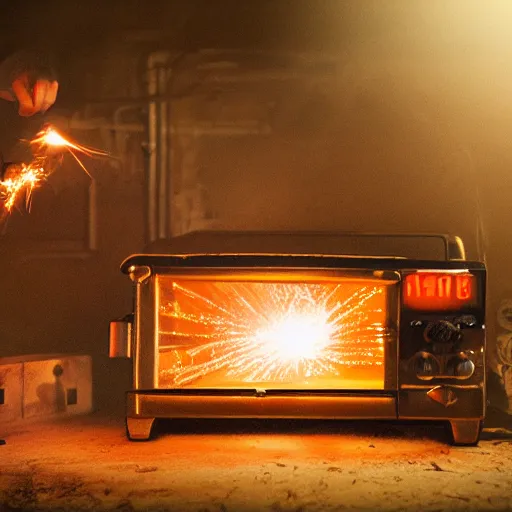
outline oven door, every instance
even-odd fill
[[[222,269],[159,269],[153,279],[153,308],[139,308],[153,310],[154,326],[153,346],[144,353],[144,339],[140,337],[140,367],[152,371],[143,358],[148,357],[154,361],[152,399],[145,397],[144,406],[148,415],[180,417],[277,417],[340,418],[359,417],[396,418],[397,340],[399,274],[380,270]]]

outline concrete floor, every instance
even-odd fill
[[[0,446],[0,510],[105,510],[128,511],[136,510],[217,511],[275,511],[386,510],[436,511],[455,510],[512,510],[512,432],[502,429],[485,430],[479,447],[455,448],[445,445],[443,429],[422,425],[409,426],[384,423],[310,423],[250,422],[222,423],[214,422],[161,424],[156,441],[133,443],[126,440],[122,419],[92,415],[44,423],[21,423],[0,434],[7,443]]]

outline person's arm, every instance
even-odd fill
[[[21,51],[12,55],[0,63],[0,98],[10,101],[17,101],[19,106],[19,115],[24,116],[30,116],[39,112],[43,113],[51,107],[56,100],[58,89],[58,83],[54,72],[51,66],[44,57],[34,52]]]

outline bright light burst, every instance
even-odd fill
[[[40,182],[45,179],[46,175],[44,168],[35,164],[31,165],[19,164],[21,165],[13,165],[6,177],[3,181],[0,181],[0,199],[3,199],[3,206],[9,213],[14,206],[17,199],[24,191],[27,210],[29,208],[33,190],[37,187]]]
[[[104,157],[109,156],[107,152],[102,151],[82,145],[67,139],[52,126],[48,125],[37,134],[35,138],[30,141],[31,145],[36,146],[36,153],[45,152],[48,147],[60,148],[65,148],[74,155],[74,152],[78,152],[90,157]]]
[[[265,357],[269,354],[273,354],[277,360],[287,364],[298,364],[304,360],[316,360],[321,354],[333,341],[331,337],[332,328],[328,321],[328,314],[320,308],[318,312],[303,315],[293,314],[280,316],[266,326],[256,331],[253,339],[261,357]]]
[[[72,142],[61,134],[52,125],[46,125],[30,142],[34,158],[29,164],[15,164],[10,167],[0,183],[0,200],[3,204],[3,208],[10,213],[20,197],[24,196],[27,209],[29,209],[33,191],[38,186],[55,170],[55,155],[63,151],[69,152],[75,159],[83,170],[90,175],[77,153],[90,157],[104,157],[109,155],[105,152],[100,151]]]
[[[385,325],[385,313],[384,286],[358,286],[334,283],[323,284],[305,283],[241,283],[219,282],[187,283],[172,281],[171,301],[169,290],[161,283],[160,334],[161,366],[167,354],[169,364],[160,368],[161,384],[175,386],[194,385],[201,379],[219,372],[227,378],[244,382],[303,382],[316,378],[329,376],[333,377],[366,366],[372,375],[382,375],[384,341],[391,333]]]
[[[48,128],[37,135],[31,142],[32,144],[36,144],[40,146],[51,146],[60,147],[69,146],[73,146],[57,132],[52,128]]]
[[[74,158],[87,175],[90,175],[83,163],[77,155],[78,152],[89,157],[107,157],[109,153],[98,150],[72,142],[68,139],[64,138],[55,128],[50,125],[48,125],[36,135],[36,137],[30,141],[31,145],[35,148],[34,155],[48,154],[49,149],[54,149],[61,148],[67,150]]]

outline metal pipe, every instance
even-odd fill
[[[147,128],[145,124],[135,123],[113,123],[104,118],[94,118],[96,119],[73,121],[70,124],[70,128],[74,130],[81,130],[85,131],[90,130],[103,129],[113,131],[136,133],[145,133]]]
[[[156,103],[153,101],[148,104],[148,157],[147,192],[148,238],[150,242],[156,240],[156,203],[155,199],[156,185],[156,144],[157,122]],[[157,71],[154,68],[154,56],[150,56],[148,63],[148,91],[150,96],[156,94],[157,85],[156,80],[156,75]]]
[[[114,112],[113,116],[112,116],[114,124],[114,125],[119,126],[123,126],[122,118],[122,114],[133,110],[138,110],[138,107],[133,105],[125,105],[118,107]]]
[[[97,230],[97,184],[95,179],[91,177],[91,180],[88,191],[88,251],[94,251],[98,249]]]
[[[169,199],[169,206],[167,214],[168,237],[174,236],[174,219],[175,211],[174,188],[176,183],[174,170],[175,157],[174,159],[175,151],[174,153],[175,132],[172,125],[173,121],[173,106],[170,102],[168,109],[168,116],[169,118],[167,139],[168,143],[168,150],[169,172],[167,195]]]
[[[314,75],[309,72],[299,73],[301,72],[252,72],[249,76],[241,75],[213,75],[202,77],[200,85],[243,84],[247,84],[270,81],[279,82],[297,81],[315,84],[323,80],[332,79],[332,74],[325,76]],[[212,90],[196,90],[199,85],[182,92],[172,93],[149,93],[148,96],[108,98],[104,99],[84,99],[83,102],[87,107],[108,105],[107,106],[115,105],[138,106],[144,107],[151,102],[158,102],[173,99],[188,98],[194,96],[206,96],[211,95]],[[221,90],[220,93],[227,92],[231,92]]]
[[[167,127],[168,135],[185,135],[208,136],[226,136],[261,135],[267,135],[272,133],[272,128],[266,124],[262,124],[241,120],[238,122],[224,122],[220,123],[204,122],[199,121],[193,124],[189,124],[181,123],[177,125]],[[146,125],[134,123],[112,123],[103,118],[94,118],[96,119],[72,121],[70,127],[74,130],[94,130],[99,128],[114,131],[136,133],[143,133],[147,130]]]
[[[158,232],[158,153],[159,108],[156,101],[150,101],[148,107],[148,153],[147,194],[147,210],[148,214],[147,223],[148,236],[149,242],[156,240]],[[151,98],[159,93],[159,73],[158,68],[166,64],[169,56],[167,52],[157,52],[150,54],[147,61],[148,77],[148,93]]]
[[[158,234],[159,238],[166,238],[168,234],[167,225],[167,214],[170,207],[170,201],[168,195],[168,176],[169,172],[168,149],[168,104],[165,100],[159,103],[159,119],[158,148],[158,172],[159,176],[158,203]],[[168,70],[161,67],[158,71],[158,92],[166,91],[168,86]]]

